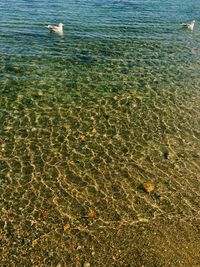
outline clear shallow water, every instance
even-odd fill
[[[165,3],[157,1],[99,1],[60,1],[50,4],[46,1],[0,1],[0,38],[0,158],[1,162],[0,183],[2,209],[1,222],[4,227],[2,234],[8,257],[1,260],[4,264],[14,256],[9,249],[10,244],[20,253],[28,248],[37,246],[37,241],[45,249],[49,250],[47,257],[55,251],[61,262],[64,225],[69,225],[69,236],[76,236],[74,244],[78,246],[80,234],[92,239],[92,230],[101,227],[114,227],[150,221],[161,216],[168,218],[192,218],[198,215],[199,192],[200,134],[199,114],[200,86],[199,68],[200,46],[200,34],[198,1],[169,1]],[[46,24],[64,22],[65,28],[63,36],[49,34]],[[152,194],[146,194],[140,188],[140,183],[151,180],[157,187]],[[193,32],[181,29],[180,22],[190,22],[193,18],[197,21]],[[89,209],[96,211],[94,218],[87,218]],[[42,266],[42,260],[35,255],[36,262]]]

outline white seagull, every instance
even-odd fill
[[[194,27],[195,21],[194,19],[190,24],[181,24],[182,26],[183,27],[188,29],[192,31]]]
[[[52,32],[62,34],[63,32],[64,24],[63,23],[59,23],[58,26],[52,25],[48,25],[47,28]]]

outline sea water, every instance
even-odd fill
[[[173,0],[168,1],[152,0],[139,1],[129,0],[93,0],[55,1],[1,0],[0,7],[0,174],[1,219],[11,238],[6,244],[16,246],[16,250],[23,251],[22,240],[26,239],[27,244],[34,246],[33,241],[44,235],[52,245],[62,241],[62,225],[68,225],[72,231],[89,233],[94,228],[136,223],[142,221],[147,222],[158,216],[189,218],[197,215],[199,202],[200,138],[200,30],[199,1]],[[46,25],[64,23],[64,35],[50,34]],[[148,180],[156,187],[152,193],[148,194],[142,190],[141,185]],[[181,28],[180,23],[190,23],[194,18],[196,23],[193,31]]]

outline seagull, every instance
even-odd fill
[[[52,25],[48,25],[47,28],[52,32],[62,34],[63,33],[63,29],[64,25],[63,23],[59,23],[58,26]]]
[[[194,19],[190,24],[181,24],[182,26],[183,27],[188,29],[192,31],[194,27],[195,21]]]

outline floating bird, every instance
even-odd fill
[[[190,24],[181,24],[182,26],[183,27],[188,29],[192,31],[194,27],[195,21],[194,19]]]
[[[52,32],[62,34],[63,33],[63,29],[64,25],[63,23],[59,23],[58,26],[52,25],[48,25],[47,28]]]

